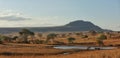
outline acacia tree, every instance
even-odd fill
[[[2,44],[4,39],[2,35],[0,35],[0,44]]]
[[[10,37],[6,36],[0,35],[0,44],[2,44],[4,42],[11,42],[12,39]]]
[[[54,40],[57,35],[54,33],[49,34],[47,36],[46,43],[50,41],[50,40],[54,41]]]
[[[103,35],[100,35],[97,39],[97,43],[100,45],[98,46],[103,46],[104,45],[103,40],[107,39],[107,36],[102,34]]]
[[[28,43],[28,41],[27,37],[30,36],[34,36],[34,32],[29,31],[31,30],[26,29],[22,29],[21,33],[20,31],[19,33],[21,37],[22,35],[23,41],[24,43]]]
[[[75,39],[76,38],[71,37],[69,38],[67,38],[69,43],[73,43]]]

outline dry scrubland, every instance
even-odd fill
[[[50,36],[46,36],[50,34],[51,33],[36,33],[33,35],[34,34],[30,32],[30,35],[26,32],[23,32],[28,34],[26,34],[20,33],[20,35],[16,34],[12,34],[14,37],[14,35],[18,35],[20,37],[15,37],[15,39],[14,40],[10,40],[6,39],[7,38],[9,37],[2,37],[1,35],[1,38],[5,38],[5,39],[5,40],[2,41],[0,45],[0,58],[120,58],[120,48],[119,50],[120,42],[120,33],[118,32],[113,32],[109,33],[105,32],[103,33],[89,32],[83,33],[79,32],[75,33],[77,32],[69,33],[71,32],[61,33],[53,33],[58,35],[56,36],[55,37],[52,33],[52,37]],[[97,41],[98,39],[97,39],[101,34],[106,36],[107,38],[103,40],[104,36],[103,38],[102,36],[102,40],[100,40],[101,38],[99,38],[99,40],[102,41],[102,44],[105,44],[102,46],[114,46],[118,48],[111,50],[83,50],[85,51],[81,50],[77,50],[73,49],[67,50],[56,49],[52,47],[55,45],[76,45],[93,46],[100,46],[98,42]],[[67,39],[69,38],[71,39],[72,36],[72,42]],[[9,34],[5,34],[5,36],[9,36]],[[63,54],[67,52],[71,54]],[[25,38],[26,40],[27,38],[27,44],[26,42]],[[21,41],[17,40],[20,39]],[[26,36],[28,37],[25,37]]]
[[[73,49],[73,51],[71,50],[59,50],[51,48],[47,48],[50,46],[40,45],[31,45],[25,44],[27,45],[23,44],[19,44],[19,45],[14,44],[10,44],[6,46],[2,46],[1,48],[2,48],[0,51],[0,53],[4,52],[4,55],[0,55],[0,58],[120,58],[120,49],[106,50],[101,50],[87,51],[82,51],[76,52],[75,53]],[[59,53],[61,53],[62,52],[74,52],[72,54],[65,55],[63,54],[59,54]],[[10,53],[21,53],[22,54],[11,55]],[[45,53],[48,53],[48,56],[47,54],[43,55],[41,55]],[[49,55],[49,53],[52,54],[54,55]],[[58,55],[57,56],[57,52],[58,54]],[[9,53],[7,52],[11,52]],[[13,45],[15,46],[12,46]],[[31,54],[32,53],[34,54]]]

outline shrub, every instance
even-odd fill
[[[104,44],[102,40],[97,40],[97,43],[100,45],[98,46],[103,46]]]
[[[102,34],[103,35],[101,35],[96,39],[100,40],[104,40],[107,39],[107,36]]]
[[[34,36],[34,32],[29,31],[31,30],[26,29],[22,29],[20,33],[19,31],[19,33],[23,40],[23,43],[29,43],[28,40],[28,38],[27,38],[30,34],[30,36]]]
[[[35,42],[34,40],[35,44],[43,44],[45,42],[42,40],[35,40]]]
[[[81,33],[75,33],[76,36],[80,36],[84,35],[80,32]]]
[[[69,43],[74,43],[72,42],[76,39],[72,37],[68,38],[67,38]]]
[[[15,36],[11,39],[14,40],[15,40],[19,37],[17,36]]]
[[[97,43],[100,45],[98,46],[103,46],[104,45],[103,40],[107,39],[107,36],[102,34],[103,35],[100,35],[97,39]]]
[[[34,35],[34,32],[29,31],[31,30],[26,29],[22,29],[21,32],[18,32],[22,35],[23,34]]]
[[[47,35],[46,43],[47,43],[51,40],[54,41],[54,40],[57,35],[53,33]]]
[[[4,43],[3,42],[3,40],[0,36],[0,44]]]
[[[88,36],[86,35],[82,35],[82,38],[88,38]]]
[[[88,32],[92,34],[90,35],[96,35],[98,33],[96,32],[97,31],[91,30]]]
[[[2,44],[4,41],[9,42],[11,41],[11,38],[9,37],[0,35],[0,43]]]

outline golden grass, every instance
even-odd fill
[[[54,55],[61,54],[65,52],[73,52],[76,50],[67,50],[55,49],[50,46],[51,45],[37,44],[7,44],[5,45],[0,45],[0,49],[1,47],[0,51],[0,55],[12,55],[10,54],[15,55]]]
[[[9,53],[7,54],[11,53],[15,53],[15,55],[6,55],[8,56],[4,55],[0,55],[0,58],[120,58],[120,49],[110,50],[104,50],[88,51],[81,51],[71,54],[65,55],[61,53],[68,52],[75,52],[75,50],[65,50],[55,49],[50,46],[51,45],[39,44],[14,44],[10,43],[12,44],[0,45],[0,54],[5,53]],[[74,37],[77,39],[73,42],[78,43],[87,43],[91,42],[96,43],[96,37],[92,36],[90,36],[88,40],[88,38],[83,39],[80,37]],[[104,41],[104,44],[107,45],[119,45],[120,43],[120,39],[108,39]],[[54,40],[59,41],[66,43],[68,43],[68,40],[65,38],[58,38]],[[22,55],[19,55],[20,54]]]
[[[51,55],[37,56],[32,55],[30,56],[23,55],[21,56],[2,56],[4,55],[0,56],[0,58],[120,58],[120,49],[115,49],[117,50],[104,50],[92,51],[88,51],[76,53],[67,55]]]

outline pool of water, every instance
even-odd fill
[[[104,50],[115,49],[117,47],[101,47],[89,46],[90,47],[86,46],[54,46],[54,48],[59,49],[75,49],[88,50],[97,50],[95,49]]]

